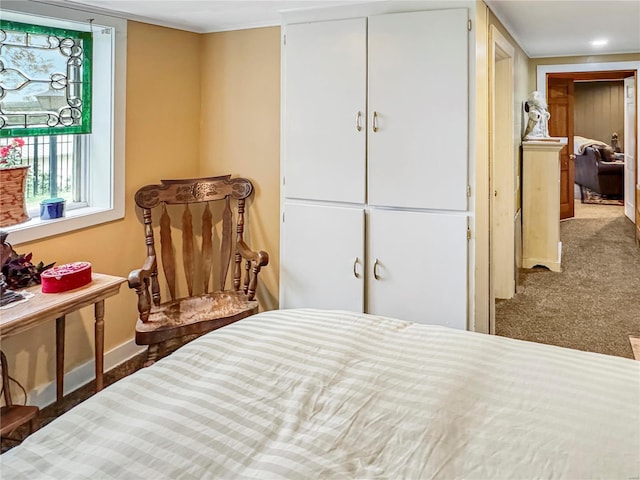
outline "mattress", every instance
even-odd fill
[[[159,362],[113,384],[60,417],[0,457],[3,479],[71,479],[76,478],[159,479],[164,478],[207,479],[237,478],[292,479],[517,479],[540,478],[579,479],[595,478],[628,480],[640,475],[640,362],[614,357],[370,315],[339,311],[286,310],[261,313],[200,337]]]

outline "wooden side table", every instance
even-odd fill
[[[95,311],[95,356],[96,392],[103,388],[104,335],[104,300],[117,294],[125,278],[96,273],[92,273],[92,282],[84,286],[70,291],[59,293],[42,293],[40,285],[30,287],[24,290],[34,295],[28,301],[14,305],[0,311],[0,338],[4,338],[24,331],[47,321],[56,319],[56,395],[57,401],[61,401],[64,395],[64,353],[65,315],[72,312],[93,304]]]

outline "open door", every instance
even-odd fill
[[[640,246],[640,186],[638,182],[636,124],[635,120],[636,116],[636,79],[632,76],[624,79],[624,114],[625,118],[624,125],[625,182],[625,215],[635,223],[636,227],[636,239]]]
[[[547,76],[547,102],[550,115],[549,122],[549,134],[553,137],[567,137],[568,141],[567,145],[563,147],[560,153],[560,219],[570,218],[574,216],[574,130],[573,107],[574,100],[573,87],[573,79],[567,78],[556,78]]]
[[[490,62],[489,66],[490,76],[489,82],[490,94],[490,136],[489,140],[490,158],[490,190],[493,194],[490,199],[490,257],[491,281],[494,298],[509,299],[515,296],[519,258],[516,258],[517,247],[516,242],[519,219],[516,215],[519,201],[519,186],[517,180],[516,161],[518,148],[514,140],[513,123],[514,87],[513,66],[515,50],[508,40],[494,26],[490,26]],[[494,322],[490,322],[490,333],[495,333]]]

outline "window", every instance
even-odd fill
[[[27,136],[42,134],[87,133],[91,131],[91,65],[93,33],[45,26],[41,24],[21,23],[0,19],[0,40],[2,59],[0,70],[3,91],[0,100],[0,136],[5,137],[20,135]]]
[[[87,82],[87,72],[79,68],[78,62],[65,72],[70,87],[61,83],[54,85],[66,93],[60,100],[60,91],[44,92],[54,94],[40,105],[45,112],[52,107],[52,101],[58,102],[55,108],[61,113],[57,122],[42,123],[47,117],[38,112],[20,116],[19,108],[9,109],[6,101],[1,104],[4,124],[0,126],[0,136],[3,144],[15,137],[23,139],[25,143],[22,149],[23,162],[31,166],[27,187],[27,203],[31,219],[27,222],[4,228],[11,233],[11,243],[16,244],[63,233],[124,217],[124,114],[126,50],[126,20],[35,2],[2,0],[2,17],[3,31],[21,24],[32,26],[33,38],[41,44],[58,42],[64,35],[55,36],[56,32],[77,36],[85,47],[90,46],[82,60],[91,66],[91,80]],[[63,197],[66,201],[66,214],[64,218],[52,220],[40,220],[39,205],[44,198]],[[43,91],[42,83],[30,93],[22,88],[22,99],[36,109],[32,93],[36,90]],[[11,56],[4,40],[0,56],[4,64],[10,64]],[[6,66],[0,68],[0,82],[4,89],[9,79]],[[55,81],[45,83],[52,91]],[[20,37],[13,36],[13,43],[19,43]],[[9,96],[9,90],[5,89],[3,99]],[[13,96],[14,106],[18,96]],[[47,40],[47,35],[56,37]]]

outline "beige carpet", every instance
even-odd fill
[[[574,205],[574,219],[579,219],[616,218],[624,216],[623,208],[616,205],[603,205],[581,204],[578,199]],[[567,221],[572,221],[572,219],[568,219]]]
[[[636,336],[630,335],[629,338],[631,345],[634,357],[636,360],[640,361],[640,336]]]
[[[552,272],[543,267],[519,270],[521,282],[515,296],[509,300],[501,300],[496,302],[496,334],[504,336],[634,359],[629,336],[640,337],[640,249],[635,245],[633,223],[625,217],[622,206],[582,204],[576,200],[576,217],[561,222],[560,236],[563,243],[562,273]]]

